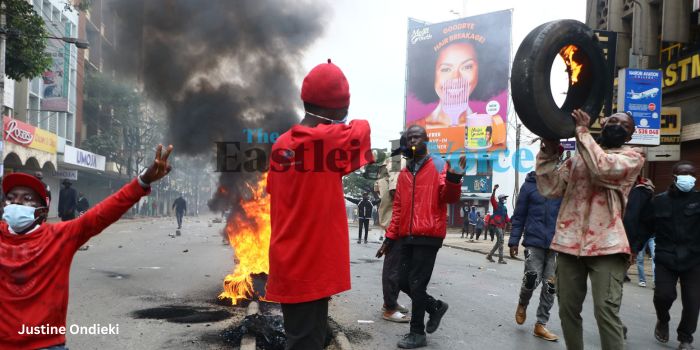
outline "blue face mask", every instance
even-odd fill
[[[340,124],[346,124],[347,120],[348,117],[346,116],[341,120],[335,120],[318,115],[307,111],[305,113],[315,117],[323,120],[328,121],[333,125]]]
[[[677,175],[676,178],[675,184],[678,189],[683,192],[689,192],[694,188],[696,179],[693,176],[689,175]]]
[[[32,225],[36,220],[35,216],[34,216],[36,208],[29,206],[15,204],[5,205],[3,212],[2,219],[7,222],[11,229],[16,233],[20,232],[26,229]]]

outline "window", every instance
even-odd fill
[[[27,122],[33,125],[38,125],[39,117],[39,113],[40,105],[38,97],[30,94],[28,104],[27,118]]]
[[[75,137],[75,126],[74,115],[71,113],[67,113],[66,124],[66,133],[65,137],[66,139],[71,141],[71,145]]]
[[[61,137],[66,138],[66,123],[67,117],[66,113],[60,113],[59,115],[58,122],[57,135]]]

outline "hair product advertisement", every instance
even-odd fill
[[[468,155],[480,158],[491,157],[494,151],[506,149],[506,136],[509,105],[508,93],[511,45],[512,11],[506,10],[429,25],[415,20],[409,20],[407,59],[407,80],[405,126],[420,125],[427,129],[430,140],[440,154],[448,154],[466,149]]]

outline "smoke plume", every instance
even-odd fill
[[[116,58],[114,64],[122,74],[139,80],[148,98],[164,108],[167,117],[169,142],[173,144],[177,153],[214,159],[215,141],[244,141],[243,129],[263,128],[267,132],[284,132],[297,121],[296,109],[300,108],[299,91],[300,64],[304,53],[322,33],[329,12],[324,3],[287,0],[111,0],[110,5],[122,22],[118,25]],[[245,182],[257,180],[261,173],[221,173],[220,184],[228,189],[227,196],[220,193],[209,203],[213,210],[222,210],[221,206],[239,202],[237,198],[245,189]]]

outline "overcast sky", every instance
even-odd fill
[[[580,0],[406,0],[333,0],[328,3],[334,12],[324,35],[308,52],[303,64],[307,72],[315,66],[331,58],[345,73],[349,81],[351,92],[350,119],[368,119],[372,129],[372,148],[389,148],[389,140],[398,138],[403,126],[407,23],[409,17],[435,23],[501,10],[513,9],[512,57],[523,39],[532,29],[545,22],[560,19],[574,19],[585,22],[586,0]],[[498,162],[501,168],[511,168],[508,172],[494,172],[492,184],[500,184],[499,193],[511,195],[508,200],[508,207],[514,208],[513,194],[516,187],[520,187],[525,178],[524,170],[517,181],[511,166],[513,156],[501,154]],[[561,103],[565,97],[560,93],[566,90],[568,82],[564,71],[564,63],[555,61],[552,83],[555,101]],[[539,143],[528,145],[527,141],[533,136],[524,131],[521,147],[530,149],[532,154],[536,154]],[[515,150],[514,129],[508,128],[508,148]],[[522,162],[523,170],[534,169],[534,161]],[[509,116],[514,115],[511,104]]]
[[[388,140],[397,138],[403,126],[407,23],[409,17],[435,23],[500,10],[513,9],[513,56],[523,38],[539,24],[556,19],[570,19],[585,20],[585,0],[432,0],[334,0],[329,3],[334,12],[324,35],[307,54],[304,64],[306,71],[330,58],[344,71],[350,83],[351,97],[350,119],[359,118],[369,120],[372,128],[372,147],[388,147]]]

